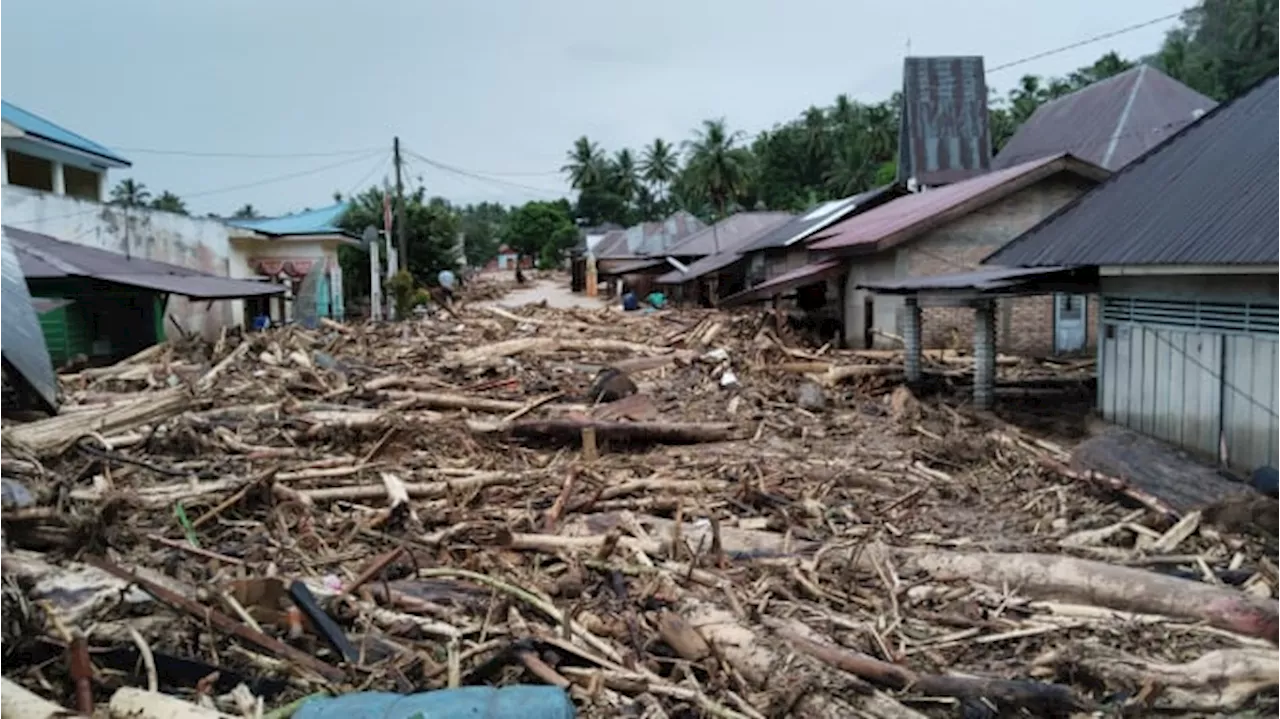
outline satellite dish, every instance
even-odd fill
[[[362,234],[362,249],[368,251],[369,247],[378,241],[379,236],[379,232],[376,227],[372,225],[367,225]]]

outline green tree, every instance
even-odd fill
[[[152,200],[151,205],[153,209],[187,215],[188,211],[184,201],[177,195],[169,191],[165,191],[160,195]]]
[[[564,251],[576,244],[579,235],[571,217],[570,209],[565,201],[551,202],[530,202],[510,212],[503,227],[502,240],[522,258],[527,256],[537,258],[544,266],[557,264]]]
[[[624,148],[616,153],[609,168],[608,179],[613,191],[622,198],[629,207],[634,203],[640,184],[639,172],[631,150]]]
[[[461,222],[459,214],[447,201],[440,197],[427,198],[425,188],[420,186],[405,195],[405,228],[408,252],[408,259],[401,258],[401,269],[408,271],[417,287],[433,283],[438,272],[443,269],[456,269],[455,246]],[[340,222],[342,229],[359,236],[367,226],[382,227],[384,188],[374,186],[350,198],[351,205]],[[369,292],[369,255],[361,248],[342,246],[339,251],[339,260],[343,270],[344,288],[348,298],[366,297]],[[385,268],[386,252],[381,252],[381,257]]]
[[[252,204],[245,204],[233,213],[232,218],[237,219],[254,219],[262,217]]]
[[[1278,55],[1277,26],[1280,22],[1279,2],[1275,0],[1202,0],[1183,14],[1181,26],[1168,33],[1161,47],[1150,60],[1167,73],[1196,90],[1218,100],[1225,100],[1240,94],[1260,80],[1277,72]]]
[[[750,170],[749,151],[738,145],[743,133],[729,131],[724,119],[704,120],[701,129],[695,131],[694,138],[686,143],[686,151],[689,156],[687,169],[691,176],[692,184],[703,192],[721,217],[726,215],[731,204],[745,189]]]
[[[131,178],[124,178],[111,190],[111,203],[127,207],[135,207],[146,206],[151,196],[145,185]]]
[[[675,179],[679,171],[679,160],[674,147],[661,138],[655,138],[653,142],[645,148],[640,167],[643,179],[653,191],[655,199],[660,200],[665,198],[669,186]]]
[[[459,209],[461,231],[463,234],[466,259],[469,266],[476,267],[482,266],[496,255],[500,244],[499,234],[509,210],[499,203],[483,202],[475,205],[468,205]]]
[[[560,169],[569,175],[570,182],[572,187],[580,190],[601,182],[604,178],[607,164],[603,153],[597,144],[591,141],[585,135],[575,141],[573,149],[568,153],[568,163]]]

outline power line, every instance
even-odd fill
[[[148,154],[205,158],[271,159],[309,158],[318,157],[333,157],[367,154],[382,148],[370,148],[325,152],[273,153],[225,152],[213,152],[167,149],[158,149],[111,146],[113,150],[124,152]]]
[[[548,189],[523,184],[485,175],[449,165],[426,157],[409,149],[404,149],[405,154],[413,157],[432,167],[465,177],[469,177],[474,179],[515,188],[548,196],[563,197],[564,193]]]
[[[388,164],[391,155],[384,154],[379,158],[368,172],[355,181],[349,189],[343,195],[344,198],[349,198],[359,191],[366,182]]]
[[[1064,52],[1107,39],[1148,27],[1166,21],[1179,18],[1182,12],[1166,15],[1109,32],[1093,36],[1071,44],[998,65],[986,70],[987,74],[1000,71]]]

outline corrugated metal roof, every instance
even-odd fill
[[[687,271],[683,272],[678,269],[673,270],[657,278],[656,282],[660,284],[676,285],[691,281],[729,266],[742,259],[745,256],[738,252],[729,251],[703,257],[687,266]]]
[[[1215,102],[1153,68],[1142,65],[1042,105],[1020,127],[994,160],[992,168],[1002,169],[1037,158],[1066,152],[1112,171],[1122,168],[1216,106]]]
[[[1280,189],[1276,158],[1279,153],[1277,79],[1273,75],[1240,97],[1220,106],[1166,142],[983,261],[1006,266],[1087,265],[1276,264],[1280,259],[1280,233],[1277,228]]]
[[[186,276],[151,274],[130,274],[128,275],[101,275],[96,278],[105,281],[180,295],[199,300],[216,300],[266,296],[284,293],[284,286],[264,281],[236,279],[206,275]],[[305,306],[305,303],[298,302],[296,306]],[[316,268],[323,267],[318,262]]]
[[[875,251],[905,241],[947,222],[986,206],[1021,189],[1060,172],[1069,172],[1100,181],[1107,175],[1105,170],[1067,155],[1061,155],[1036,160],[953,184],[905,196],[847,220],[829,229],[829,236],[810,244],[812,250],[846,250]]]
[[[607,260],[599,263],[599,274],[604,275],[623,275],[641,272],[667,265],[667,260],[663,257],[658,258],[650,258]]]
[[[688,236],[666,249],[666,254],[674,256],[704,256],[738,248],[746,241],[750,241],[790,220],[794,216],[785,212],[739,212]]]
[[[40,324],[32,305],[32,300],[20,262],[7,235],[0,237],[0,321],[3,325],[3,332],[0,336],[0,355],[13,368],[50,410],[56,410],[58,403],[58,386],[51,359]]]
[[[46,235],[4,226],[3,234],[17,259],[27,281],[72,278],[92,278],[201,299],[219,299],[276,294],[285,291],[282,286],[248,280],[241,280],[215,276],[196,270],[61,241]]]
[[[617,259],[648,256],[665,254],[667,248],[707,226],[697,218],[686,211],[680,211],[661,221],[643,223],[623,230],[611,231],[597,245],[593,253],[599,259]]]
[[[350,202],[341,202],[330,206],[273,218],[249,219],[225,219],[226,224],[275,236],[304,235],[345,234],[339,224],[343,216],[350,207]]]
[[[129,161],[105,147],[83,136],[62,127],[7,101],[0,101],[0,117],[30,135],[74,149],[101,157],[116,166],[127,167],[131,165]]]
[[[778,226],[743,247],[742,253],[788,246],[804,241],[820,231],[860,211],[866,211],[905,193],[905,189],[898,185],[894,184],[873,189],[863,193],[815,205],[786,223]]]
[[[991,148],[988,118],[988,97],[982,56],[959,57],[907,57],[904,62],[901,122],[900,127],[898,180],[904,183],[911,177],[925,185],[948,184],[985,172],[990,168]]]
[[[844,262],[839,259],[828,259],[808,264],[783,274],[723,300],[722,306],[731,306],[779,295],[797,287],[815,283],[843,271]]]

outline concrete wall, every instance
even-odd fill
[[[865,333],[865,304],[870,293],[855,288],[858,284],[872,281],[956,273],[977,268],[981,260],[1093,186],[1089,181],[1063,173],[1045,180],[890,250],[851,260],[847,283],[844,315],[846,340],[851,346],[860,347]],[[997,340],[1000,351],[1029,354],[1049,354],[1053,348],[1053,310],[1051,296],[1002,300],[997,311]],[[927,307],[923,309],[922,336],[924,347],[972,347],[973,315],[972,309]],[[874,329],[901,337],[904,317],[902,300],[890,296],[870,296],[874,309]],[[894,347],[899,344],[880,335],[874,335],[873,346]]]
[[[228,227],[217,221],[140,208],[123,208],[6,184],[2,192],[3,224],[48,235],[59,240],[173,264],[222,276],[234,276]],[[180,297],[171,297],[165,322],[166,333],[174,333],[174,320],[187,332],[213,337],[223,325],[242,323],[243,303],[239,301],[192,302]]]

